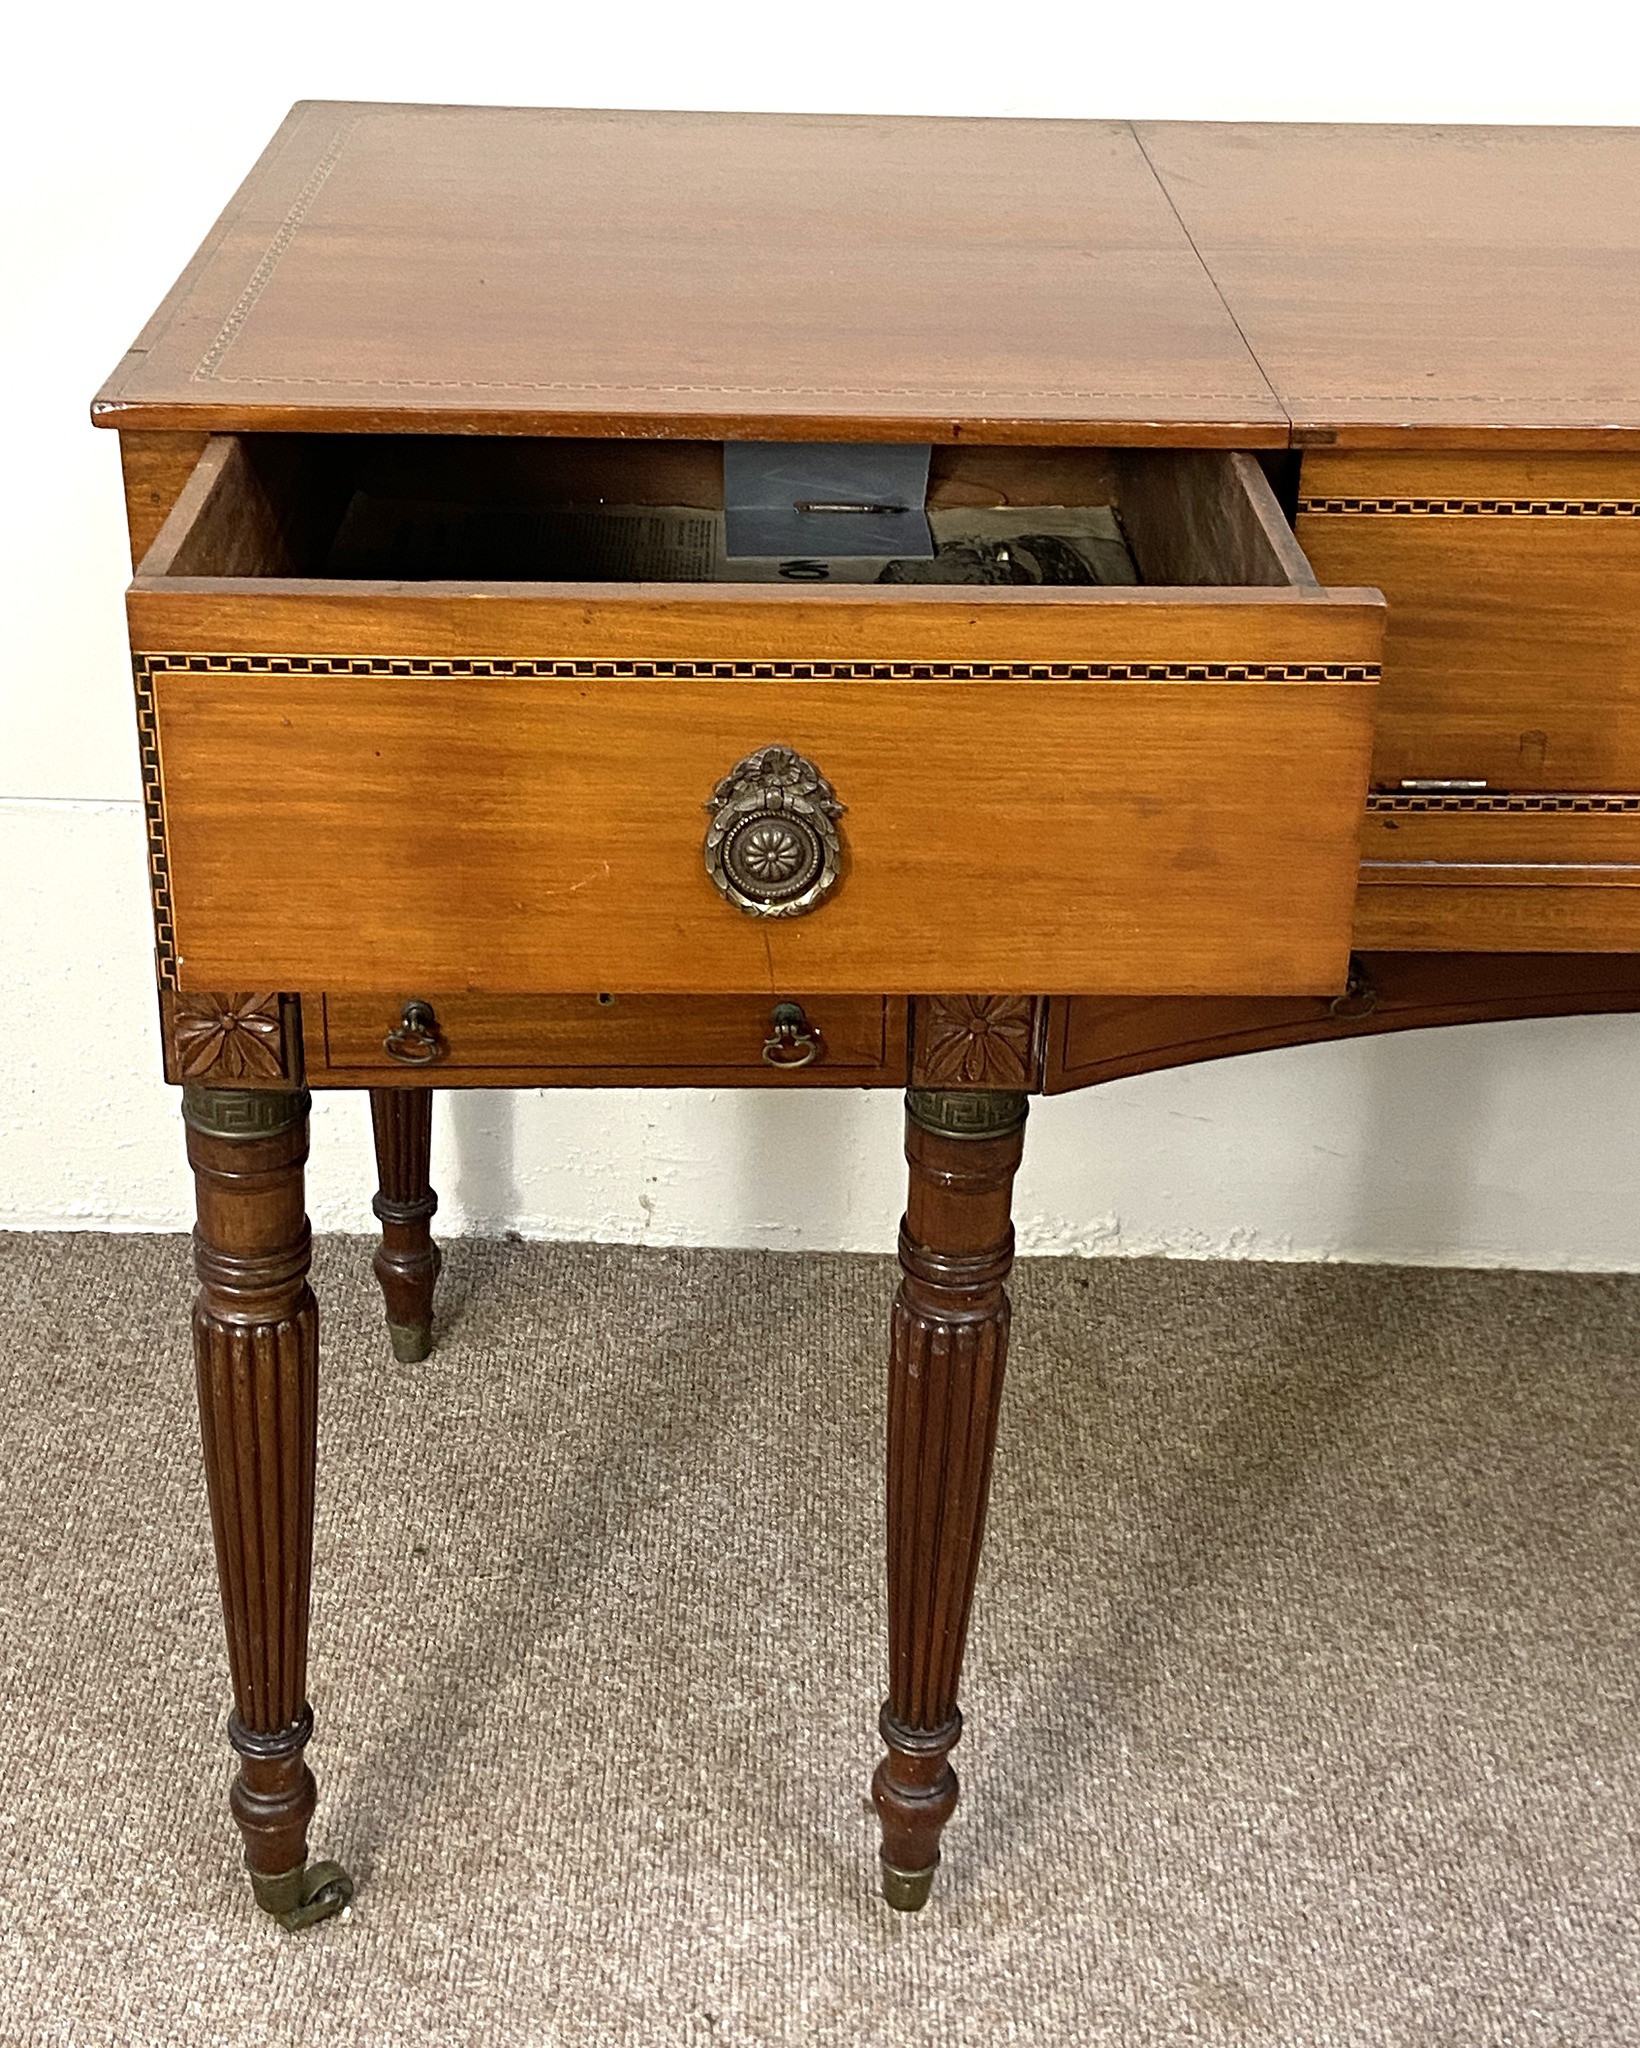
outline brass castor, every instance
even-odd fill
[[[387,1327],[394,1359],[399,1363],[410,1364],[422,1362],[428,1358],[432,1349],[432,1322],[409,1324],[389,1322]]]
[[[319,1861],[271,1876],[251,1870],[251,1881],[257,1904],[289,1931],[298,1931],[315,1925],[341,1912],[354,1899],[354,1882],[342,1866],[332,1861]]]
[[[884,1861],[882,1865],[882,1887],[884,1899],[891,1908],[903,1912],[920,1911],[928,1901],[938,1862],[919,1870],[911,1871],[902,1870]]]

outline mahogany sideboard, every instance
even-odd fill
[[[437,1274],[428,1134],[435,1086],[904,1087],[909,1190],[889,1345],[887,1503],[889,1681],[875,1791],[889,1904],[923,1905],[958,1791],[950,1759],[1007,1346],[1011,1192],[1030,1097],[1227,1053],[1411,1026],[1640,1007],[1640,147],[1630,131],[731,116],[311,103],[297,106],[92,409],[120,438],[135,574],[128,594],[167,1080],[179,1085],[198,1198],[197,1388],[233,1687],[233,1795],[257,1902],[292,1928],[325,1918],[352,1895],[340,1866],[309,1861],[306,1684],[318,1343],[303,1193],[310,1088],[369,1089],[380,1165],[381,1277],[394,1355],[409,1370],[430,1345]],[[925,450],[927,513],[1106,509],[1132,565],[1126,582],[848,580],[797,556],[766,577],[559,575],[530,540],[612,507],[726,517],[727,450],[775,442],[806,462]],[[883,504],[808,500],[798,513],[868,518]],[[365,508],[383,549],[344,546]]]

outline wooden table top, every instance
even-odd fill
[[[307,103],[297,106],[93,408],[99,423],[147,429],[399,431],[1242,445],[1600,446],[1640,441],[1640,130],[1345,127],[650,113]]]
[[[1640,435],[1640,129],[1139,124],[1135,132],[1301,441],[1375,447],[1419,440],[1450,447],[1495,445],[1513,428],[1577,447]]]

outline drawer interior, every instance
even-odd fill
[[[1315,580],[1256,458],[1222,451],[956,446],[932,450],[927,501],[937,552],[934,561],[851,562],[812,557],[751,563],[726,557],[723,547],[724,464],[721,442],[301,435],[217,436],[141,567],[143,577],[293,579],[403,585],[741,583],[794,585],[810,593],[826,581],[912,585],[1314,589]]]

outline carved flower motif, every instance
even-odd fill
[[[1023,1089],[1029,1088],[1033,1029],[1033,1006],[1031,998],[976,996],[934,997],[921,1006],[925,1020],[920,1032],[921,1056],[917,1063],[920,1086],[984,1086]]]
[[[177,996],[172,1013],[172,1033],[180,1077],[186,1081],[230,1082],[254,1078],[276,1080],[285,1077],[283,1022],[278,994],[230,994]]]

